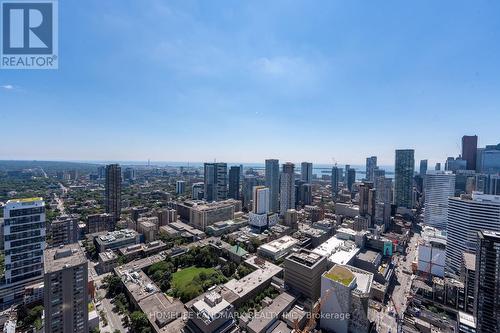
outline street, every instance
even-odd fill
[[[107,318],[108,324],[104,327],[101,318],[100,321],[100,332],[107,332],[111,333],[118,329],[121,332],[127,332],[128,330],[123,326],[122,321],[122,316],[118,313],[113,312],[114,305],[111,303],[111,299],[106,298],[106,290],[101,288],[102,284],[102,279],[111,273],[101,275],[96,279],[94,281],[96,289],[96,299],[100,300],[100,304],[97,308],[98,313],[102,310]]]
[[[396,258],[396,280],[392,295],[393,302],[389,301],[386,307],[383,308],[381,312],[377,313],[376,319],[377,327],[377,332],[386,333],[392,332],[393,333],[397,332],[397,323],[396,316],[402,316],[406,309],[406,305],[407,300],[410,295],[410,289],[412,278],[413,278],[411,264],[415,260],[417,253],[417,243],[420,237],[420,234],[415,233],[410,240],[408,246],[408,253],[406,257],[406,261],[403,260],[403,256],[401,255]],[[403,272],[405,271],[410,272],[410,274]]]

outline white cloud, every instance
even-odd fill
[[[12,90],[16,88],[14,86],[10,84],[5,84],[7,85],[1,85],[0,88],[7,90]]]
[[[290,75],[294,76],[311,72],[311,68],[307,62],[303,61],[303,59],[294,57],[276,57],[270,58],[266,57],[262,57],[255,62],[259,70],[264,73],[269,75],[276,76]]]

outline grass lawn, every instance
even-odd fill
[[[174,273],[172,277],[172,284],[174,288],[181,290],[185,289],[187,285],[191,284],[194,278],[203,272],[207,275],[217,272],[214,268],[201,268],[194,266],[189,267]]]

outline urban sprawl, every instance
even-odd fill
[[[460,151],[435,166],[422,159],[416,167],[413,149],[396,149],[394,164],[389,171],[377,165],[377,156],[368,157],[363,169],[340,164],[317,170],[310,161],[296,164],[269,158],[260,167],[216,162],[196,165],[140,164],[115,163],[111,164],[31,161],[0,161],[0,325],[4,332],[162,332],[217,333],[394,332],[500,332],[500,144],[478,147],[478,136],[463,136]]]

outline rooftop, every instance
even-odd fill
[[[342,266],[336,265],[329,271],[324,274],[324,276],[336,282],[338,282],[344,285],[345,286],[350,286],[353,281],[355,278],[354,274],[348,269]]]
[[[287,325],[285,322],[281,321],[279,321],[277,326],[270,332],[268,333],[288,333],[292,332],[290,328],[289,329]]]
[[[122,279],[123,283],[130,294],[137,303],[146,298],[158,292],[159,289],[154,283],[141,269],[134,270],[124,269],[126,270],[114,269],[118,272],[118,276]]]
[[[334,281],[341,283],[346,286],[354,287],[354,291],[358,293],[365,294],[371,293],[370,292],[373,281],[373,274],[369,272],[363,270],[349,265],[337,265],[324,274],[324,277],[328,278]]]
[[[337,233],[343,233],[348,234],[354,236],[355,236],[357,232],[354,230],[350,228],[346,228],[342,227],[337,229]]]
[[[285,292],[279,295],[274,299],[270,305],[264,308],[256,314],[254,318],[249,322],[248,327],[251,331],[260,332],[266,329],[273,321],[277,320],[282,313],[292,305],[295,300],[293,296]]]
[[[231,247],[230,245],[229,251],[237,255],[242,256],[244,256],[249,253],[239,245],[232,245]]]
[[[484,194],[480,192],[473,192],[472,195],[463,195],[459,197],[454,197],[449,200],[469,201],[480,203],[489,203],[496,204],[500,205],[500,196],[498,195],[492,195]]]
[[[494,241],[500,241],[500,232],[487,230],[483,230],[482,232],[481,230],[482,235],[489,238],[493,238],[497,239]]]
[[[297,244],[299,241],[296,239],[292,237],[287,235],[260,246],[260,249],[273,253],[276,253],[290,248]]]
[[[365,250],[363,251],[362,251],[357,254],[357,258],[364,261],[368,262],[373,263],[377,262],[380,255],[380,253],[372,250]]]
[[[271,263],[258,258],[254,256],[250,258],[245,261],[246,264],[255,268],[256,270],[239,280],[233,279],[229,281],[224,285],[224,289],[233,292],[236,296],[242,297],[246,295],[252,291],[256,288],[270,280],[273,277],[278,274],[284,269]]]
[[[316,228],[308,224],[303,223],[299,223],[298,225],[299,227],[299,231],[310,236],[316,237],[320,237],[326,233],[327,232],[321,229],[317,228]]]
[[[157,292],[144,298],[139,302],[139,306],[142,312],[146,313],[149,321],[153,328],[154,332],[164,333],[181,332],[181,330],[185,325],[183,318],[188,314],[184,307],[183,303],[178,300],[165,296],[162,292]]]
[[[227,199],[227,200],[215,202],[211,202],[209,203],[205,202],[198,204],[193,204],[192,209],[200,211],[211,210],[232,206],[236,205],[235,204],[238,200],[231,199]]]
[[[231,307],[230,303],[224,299],[223,299],[221,294],[214,292],[206,293],[203,298],[197,301],[193,304],[191,308],[207,323],[211,322],[217,318],[219,314],[223,313],[228,307]]]
[[[62,269],[76,266],[86,264],[87,260],[83,250],[78,243],[76,243],[54,248],[49,248],[44,251],[44,265],[45,273],[51,273]]]
[[[39,201],[41,201],[44,199],[41,197],[30,197],[32,198],[28,198],[12,199],[7,201],[7,203],[31,203]]]
[[[97,242],[102,243],[111,243],[120,240],[124,239],[128,239],[137,237],[138,233],[135,231],[131,229],[124,229],[120,230],[109,232],[103,235],[99,235],[97,238]]]
[[[34,206],[38,207],[46,205],[45,204],[42,197],[34,197],[32,198],[26,198],[14,199],[8,200],[5,204],[5,209],[9,210],[26,208],[26,206]]]
[[[109,250],[99,253],[99,260],[103,262],[111,261],[117,259],[118,257],[118,256],[115,252],[111,250]]]
[[[308,267],[312,267],[316,265],[322,261],[325,257],[313,252],[312,252],[308,250],[302,249],[297,252],[290,254],[286,259],[286,260],[290,260],[305,266]]]
[[[321,255],[327,257],[330,262],[337,264],[343,265],[349,263],[352,259],[360,250],[353,241],[345,240],[338,239],[335,235],[313,250],[313,252]]]

